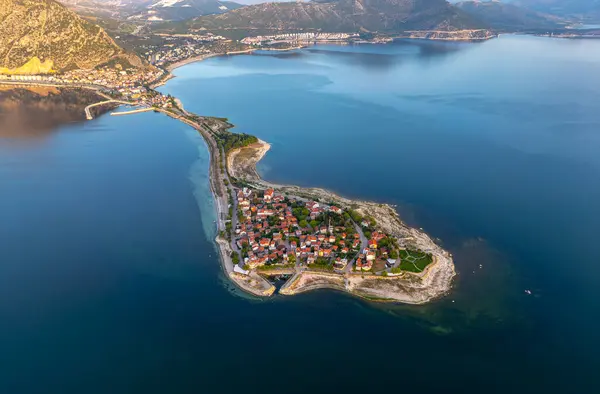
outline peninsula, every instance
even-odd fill
[[[195,115],[177,106],[156,110],[190,125],[200,132],[207,144],[210,154],[210,183],[216,204],[218,233],[216,239],[224,272],[244,291],[260,297],[271,296],[277,289],[268,279],[273,276],[290,277],[279,290],[279,294],[292,295],[312,290],[325,288],[343,291],[371,300],[422,304],[444,295],[450,290],[455,271],[451,255],[436,244],[427,234],[403,224],[394,208],[386,204],[349,200],[322,189],[273,184],[260,178],[255,165],[270,149],[270,145],[251,135],[229,132],[232,125],[223,119]]]

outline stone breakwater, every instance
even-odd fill
[[[227,159],[227,167],[231,177],[241,179],[258,189],[272,188],[284,194],[332,202],[344,209],[354,209],[364,216],[371,216],[376,220],[377,226],[386,233],[398,239],[400,247],[420,250],[432,255],[433,262],[420,274],[405,272],[397,276],[386,277],[369,273],[350,272],[345,274],[340,274],[307,270],[299,270],[282,288],[279,294],[292,295],[312,290],[326,288],[345,291],[366,298],[381,301],[389,301],[413,304],[423,304],[447,294],[451,289],[452,281],[456,274],[454,265],[451,255],[434,242],[428,235],[418,229],[412,228],[403,223],[395,209],[391,205],[365,201],[350,200],[320,188],[303,188],[296,186],[274,184],[262,180],[256,170],[256,165],[270,149],[270,145],[259,139],[259,142],[230,152]]]

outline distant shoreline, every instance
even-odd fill
[[[420,33],[423,35],[415,35],[411,34],[404,36],[398,36],[390,37],[390,41],[379,41],[376,39],[372,41],[330,41],[305,43],[287,48],[254,47],[244,50],[221,53],[214,53],[201,55],[182,60],[171,64],[164,68],[168,73],[165,78],[152,85],[153,88],[164,85],[167,81],[176,77],[171,73],[175,70],[186,65],[203,61],[210,58],[217,57],[235,55],[248,54],[260,51],[284,52],[303,49],[313,45],[338,43],[336,44],[351,45],[355,44],[358,45],[387,44],[392,43],[396,40],[404,39],[451,42],[477,42],[486,41],[498,37],[500,34],[487,34],[481,37],[448,37],[428,36],[427,33],[441,33],[434,31],[416,31],[406,33]],[[462,33],[466,31],[460,31],[457,33]]]

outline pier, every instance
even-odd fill
[[[115,103],[126,105],[137,105],[134,103],[118,100],[110,99],[108,100],[92,104],[86,107],[85,108],[86,119],[88,120],[92,120],[93,116],[90,110],[91,108],[102,105],[106,104]]]

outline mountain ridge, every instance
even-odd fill
[[[165,21],[179,21],[203,15],[221,13],[243,6],[233,1],[222,0],[111,0],[107,1],[97,0],[58,0],[62,3],[79,14],[84,15],[98,17],[109,17],[124,20],[150,22]]]
[[[186,23],[186,28],[207,29],[287,30],[315,30],[335,32],[355,32],[359,31],[380,32],[395,32],[411,30],[456,30],[485,27],[459,9],[442,0],[328,0],[326,1],[278,3],[265,3],[243,7],[223,14],[198,17]]]
[[[70,69],[90,69],[116,58],[124,58],[135,66],[142,66],[140,59],[123,51],[102,28],[83,19],[54,0],[0,0],[0,67],[5,72],[31,73],[28,68],[37,70],[38,61],[44,71],[51,62],[52,71],[62,71]]]
[[[456,3],[456,6],[465,12],[496,30],[511,31],[533,30],[540,29],[551,29],[560,27],[559,18],[554,16],[545,14],[511,3],[507,3],[496,1],[474,1],[470,0]]]

